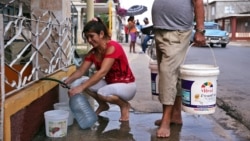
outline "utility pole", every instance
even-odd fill
[[[86,5],[87,3],[87,22],[93,19],[94,17],[94,1],[92,0],[87,0],[86,3],[87,1]]]
[[[209,7],[208,9],[209,4],[209,0],[207,0],[206,3],[206,21],[208,21],[209,17],[208,19],[209,13]]]

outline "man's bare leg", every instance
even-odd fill
[[[171,120],[170,122],[174,124],[182,124],[182,121],[181,108],[182,99],[181,96],[177,96],[175,100],[175,101],[171,115]],[[155,123],[156,126],[160,126],[161,124],[162,119],[158,119],[160,120],[156,120]]]
[[[156,133],[156,136],[161,138],[165,138],[170,136],[170,122],[172,110],[172,107],[174,106],[170,105],[163,105],[163,113],[161,121],[162,121],[159,128]]]
[[[182,97],[181,96],[177,96],[175,100],[174,107],[173,105],[173,110],[171,116],[171,122],[174,123],[178,124],[182,124],[182,118],[181,111],[182,101]]]

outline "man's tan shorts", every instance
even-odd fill
[[[178,80],[179,76],[179,68],[180,66],[183,62],[186,52],[188,48],[192,31],[193,30],[183,31],[172,31],[160,29],[156,29],[154,33],[155,35],[156,48],[157,54],[157,58],[159,74],[159,99],[162,104],[167,105],[173,105],[175,100],[176,96],[181,96],[181,89],[180,80]],[[177,93],[178,90],[178,95]]]

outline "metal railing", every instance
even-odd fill
[[[38,15],[31,13],[30,18],[25,17],[23,13],[23,8],[22,3],[19,3],[18,13],[13,15],[13,14],[4,13],[4,8],[11,7],[11,2],[15,1],[13,0],[0,9],[0,20],[0,59],[1,67],[0,72],[1,76],[0,80],[1,88],[1,125],[0,140],[3,140],[3,131],[4,105],[6,97],[11,95],[25,87],[26,87],[38,80],[39,78],[47,76],[65,68],[72,64],[73,54],[74,48],[71,47],[74,36],[71,35],[72,30],[71,28],[72,20],[69,18],[62,21],[59,21],[55,15],[51,12],[47,11]],[[11,20],[5,20],[7,19],[13,19]]]

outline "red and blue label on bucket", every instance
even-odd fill
[[[186,80],[182,79],[182,107],[183,111],[194,114],[209,114],[214,113],[216,105],[216,92],[217,80],[210,81],[206,81],[197,79],[195,81],[191,80]]]

